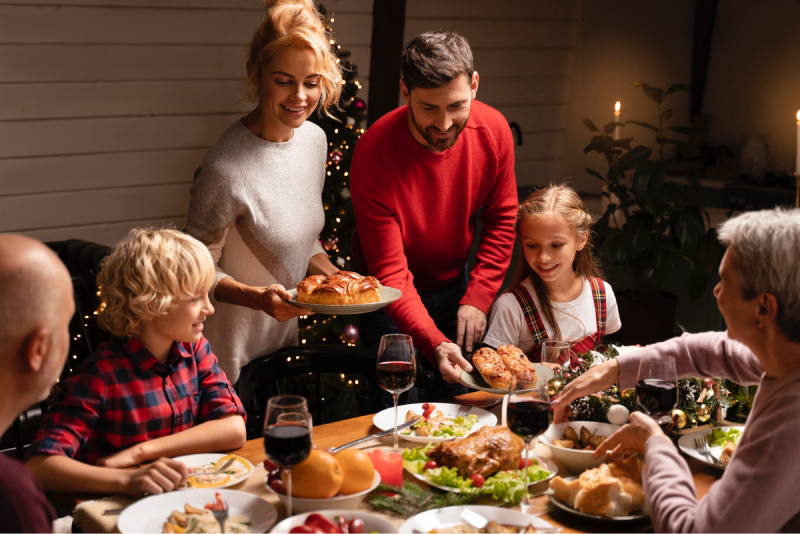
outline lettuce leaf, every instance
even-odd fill
[[[705,435],[710,446],[724,446],[729,441],[737,443],[741,435],[741,430],[734,428],[732,428],[726,431],[721,428],[713,428],[710,434]]]

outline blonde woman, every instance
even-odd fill
[[[269,0],[267,16],[252,39],[247,65],[248,88],[257,105],[248,115],[232,124],[208,152],[194,175],[186,231],[207,245],[218,269],[210,294],[218,314],[209,322],[206,333],[220,357],[221,365],[233,383],[238,379],[240,369],[253,359],[297,342],[297,317],[309,313],[286,302],[291,297],[285,289],[292,288],[308,274],[331,274],[338,269],[330,263],[318,239],[324,224],[322,195],[328,146],[323,130],[306,120],[313,112],[324,113],[340,99],[341,71],[331,50],[321,17],[310,0]]]
[[[208,299],[208,290],[215,277],[214,266],[206,247],[190,236],[174,230],[134,230],[114,248],[97,276],[105,306],[99,317],[100,325],[115,336],[97,350],[66,382],[62,401],[47,412],[43,425],[31,447],[31,458],[27,464],[46,491],[124,493],[134,497],[171,491],[187,481],[186,466],[168,457],[240,448],[245,442],[244,410],[203,335],[203,322],[215,312]],[[152,461],[156,462],[141,469],[123,469]]]

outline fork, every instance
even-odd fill
[[[471,405],[461,405],[458,410],[456,416],[457,417],[462,417],[466,416],[472,407]]]
[[[206,509],[209,509],[213,514],[223,531],[224,531],[224,526],[229,514],[227,502],[223,501],[219,493],[215,493],[216,501],[212,504],[206,505]]]
[[[708,457],[715,465],[723,465],[710,451],[704,437],[699,438],[695,438],[694,442],[696,450],[701,454]]]

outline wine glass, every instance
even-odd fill
[[[538,503],[534,509],[528,499],[528,478],[529,450],[532,440],[546,431],[550,423],[550,413],[548,385],[546,380],[542,380],[540,385],[537,385],[535,380],[525,380],[512,376],[508,404],[506,410],[506,416],[509,429],[525,441],[524,474],[524,489],[523,498],[520,504],[521,512],[533,515],[540,515],[546,512],[546,506]]]
[[[292,485],[291,468],[306,459],[310,454],[312,443],[311,433],[312,425],[312,418],[308,411],[306,399],[301,396],[289,395],[271,397],[268,402],[265,418],[264,447],[267,458],[285,470],[287,477],[286,491],[287,495],[287,517],[292,516]]]
[[[377,377],[380,387],[392,394],[394,402],[394,440],[393,451],[399,452],[397,427],[398,405],[398,398],[399,394],[411,388],[415,380],[415,363],[413,342],[411,336],[402,334],[389,334],[382,336],[378,351],[377,364]]]
[[[639,368],[637,382],[635,390],[637,403],[642,410],[657,422],[677,405],[677,376],[675,360],[672,356],[661,355],[655,358],[641,361]]]
[[[552,363],[560,365],[564,369],[568,369],[570,364],[571,350],[571,346],[569,342],[563,341],[556,341],[548,340],[543,342],[540,349],[542,362]]]

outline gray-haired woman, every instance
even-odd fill
[[[689,467],[655,421],[638,412],[631,415],[630,423],[617,431],[598,450],[613,450],[612,459],[627,454],[644,454],[643,482],[656,532],[800,532],[800,500],[795,493],[800,473],[800,281],[797,259],[800,255],[800,210],[775,209],[743,214],[725,222],[718,231],[721,242],[728,247],[719,269],[721,280],[713,292],[729,331],[689,334],[616,358],[596,367],[568,385],[555,403],[555,422],[563,420],[567,406],[572,400],[605,389],[617,381],[622,389],[634,386],[640,361],[666,354],[675,357],[679,376],[722,376],[741,384],[758,384],[759,388],[746,425],[733,456],[720,481],[714,484],[706,497],[698,503]]]

